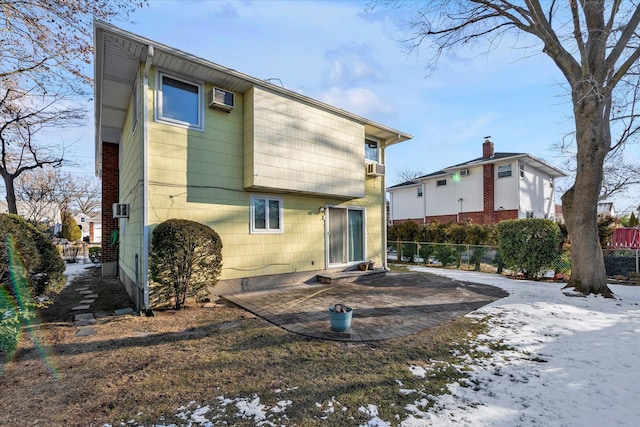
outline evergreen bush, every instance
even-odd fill
[[[560,256],[560,249],[562,241],[560,229],[556,223],[550,220],[533,218],[531,219],[510,220],[501,222],[497,225],[500,252],[506,267],[522,272],[526,279],[539,279],[544,269],[551,268]]]
[[[207,293],[207,288],[214,285],[219,277],[222,265],[222,243],[218,234],[211,228],[203,224],[187,220],[177,219],[170,219],[156,226],[153,232],[152,239],[152,251],[150,256],[149,265],[152,281],[150,289],[150,293],[156,304],[164,304],[173,301],[173,308],[179,309],[184,306],[187,297],[194,297],[198,300],[203,298]]]
[[[77,223],[69,211],[63,211],[62,216],[62,224],[61,237],[73,242],[80,240],[82,236],[82,232]]]
[[[5,214],[0,214],[0,351],[10,357],[15,350],[23,323],[35,316],[38,305],[33,298],[52,292],[59,292],[67,281],[63,273],[65,269],[65,264],[56,248],[48,237],[31,224],[17,215]]]

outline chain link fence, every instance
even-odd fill
[[[633,275],[638,275],[640,271],[640,249],[604,249],[603,254],[607,276],[613,277],[616,276],[623,276],[627,278],[631,277]]]

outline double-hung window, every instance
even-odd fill
[[[251,234],[266,233],[283,233],[283,218],[282,199],[278,197],[255,195],[251,195]]]
[[[203,123],[203,88],[202,84],[198,84],[161,73],[158,73],[158,84],[156,108],[156,120],[193,129],[201,130],[204,128]]]

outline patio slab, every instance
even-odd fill
[[[509,294],[494,286],[459,281],[424,273],[411,273],[389,272],[385,276],[365,277],[355,282],[332,285],[321,284],[317,282],[251,292],[242,292],[221,296],[222,300],[240,307],[288,331],[310,337],[329,340],[358,342],[386,340],[413,334],[468,313]],[[353,308],[352,327],[350,331],[339,333],[330,329],[328,308],[336,304],[343,304]]]

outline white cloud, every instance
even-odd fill
[[[393,104],[380,99],[374,92],[366,88],[358,88],[344,89],[333,86],[330,90],[320,95],[318,99],[328,104],[362,116],[367,118],[379,115],[388,115],[394,113],[394,108]]]

